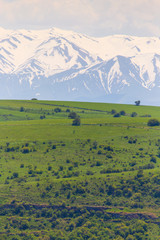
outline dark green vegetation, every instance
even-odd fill
[[[102,239],[143,239],[160,239],[160,213],[159,209],[160,201],[160,127],[148,125],[149,120],[153,119],[160,120],[160,107],[155,107],[90,103],[43,101],[31,100],[33,101],[0,101],[0,239],[45,239],[49,240]]]

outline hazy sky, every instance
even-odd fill
[[[0,24],[2,28],[16,29],[20,28],[35,29],[41,29],[45,28],[56,27],[68,30],[72,30],[94,36],[104,36],[114,34],[124,34],[140,36],[160,36],[160,0],[0,0]]]

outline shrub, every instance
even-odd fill
[[[30,149],[27,147],[23,147],[22,149],[22,153],[24,153],[25,154],[30,152]]]
[[[77,113],[75,112],[71,112],[70,114],[69,112],[68,118],[75,119],[77,117]]]
[[[92,171],[88,170],[87,169],[86,175],[94,175],[94,173]]]
[[[63,111],[59,108],[55,108],[54,111],[55,112],[57,113]]]
[[[63,171],[63,166],[59,166],[59,171]]]
[[[38,169],[38,170],[35,171],[35,173],[40,174],[44,173],[43,172],[43,171]]]
[[[137,139],[133,139],[132,136],[128,141],[128,143],[132,144],[133,142],[135,144],[137,141]]]
[[[48,171],[51,171],[52,170],[52,166],[48,166]]]
[[[145,115],[140,116],[142,117],[151,117],[151,115],[149,114],[145,114]]]
[[[85,193],[85,188],[80,185],[77,185],[76,189],[75,193],[76,191],[76,194],[81,194]]]
[[[124,190],[123,188],[123,196],[130,198],[132,196],[132,192],[131,189],[129,189],[125,188]]]
[[[74,162],[74,167],[78,167],[78,162]]]
[[[12,178],[18,178],[18,173],[16,172],[14,172],[12,176],[14,177]]]
[[[112,109],[111,112],[111,114],[115,114],[116,112],[116,110]]]
[[[45,115],[40,115],[40,119],[45,119]]]
[[[103,165],[102,162],[98,161],[96,162],[96,166],[100,166]]]
[[[94,141],[93,144],[93,149],[97,149],[97,145],[98,145],[96,141]]]
[[[136,112],[132,112],[131,115],[131,117],[136,117],[137,115],[137,113]]]
[[[24,107],[20,107],[20,112],[24,112]]]
[[[121,116],[120,113],[115,113],[113,117],[120,117]]]
[[[118,197],[122,196],[122,190],[118,189],[117,191],[116,189],[115,195]]]
[[[98,152],[99,155],[103,153],[102,152],[100,149]]]
[[[160,124],[160,122],[156,119],[150,119],[147,124],[149,126],[159,126]]]
[[[156,190],[154,196],[155,198],[159,198],[160,196],[160,190]]]
[[[73,126],[80,126],[81,122],[79,117],[77,117],[73,120],[72,125]]]
[[[7,147],[5,150],[5,152],[14,152],[16,149],[13,147]]]
[[[110,146],[105,146],[104,149],[105,150],[113,152],[113,148]]]
[[[125,116],[126,114],[124,110],[122,110],[121,112],[120,110],[120,115]]]
[[[137,174],[138,179],[139,178],[143,177],[143,171],[144,170],[140,169]]]
[[[155,157],[151,157],[150,162],[156,163],[156,158]]]

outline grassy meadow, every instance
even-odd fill
[[[89,239],[94,240],[115,239],[119,240],[124,239],[130,240],[135,239],[139,240],[148,239],[160,239],[160,158],[160,126],[153,127],[146,125],[150,119],[155,118],[160,121],[160,107],[97,103],[45,101],[33,100],[0,100],[0,239],[17,239],[76,240]],[[81,123],[78,127],[72,125],[74,119],[68,116],[73,112],[79,117]],[[123,111],[122,115],[115,118],[115,114]]]

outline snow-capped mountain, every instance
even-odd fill
[[[55,28],[44,30],[35,30],[31,31],[27,30],[7,30],[0,27],[0,98],[15,99],[29,99],[35,97],[39,99],[68,100],[97,101],[132,103],[137,99],[141,100],[143,104],[154,104],[159,105],[160,87],[160,38],[152,37],[137,37],[121,35],[115,35],[102,38],[95,38],[70,31],[66,31]]]

